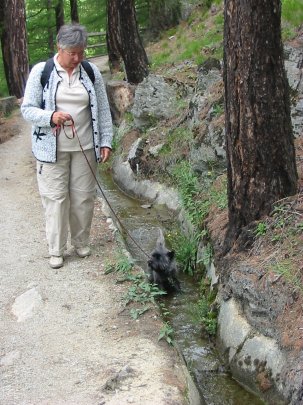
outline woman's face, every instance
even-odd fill
[[[79,63],[83,60],[85,56],[85,52],[84,48],[80,47],[70,48],[66,49],[60,48],[58,45],[59,62],[62,67],[66,69],[72,69],[76,68]]]

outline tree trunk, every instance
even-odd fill
[[[280,0],[265,1],[257,0],[253,2],[238,0],[225,0],[224,51],[224,70],[226,125],[226,141],[228,165],[228,195],[229,223],[225,241],[225,251],[229,250],[241,232],[241,228],[269,213],[275,201],[287,196],[295,194],[297,189],[297,176],[287,80],[284,68],[281,34],[281,7]]]
[[[134,0],[118,0],[118,6],[120,22],[120,41],[119,45],[120,53],[123,59],[128,82],[132,84],[139,84],[148,74],[148,59],[141,41],[137,24]]]
[[[9,94],[14,95],[18,98],[23,97],[26,82],[29,70],[28,65],[28,53],[26,31],[25,6],[24,0],[0,0],[0,18],[1,44],[4,68]]]
[[[54,35],[52,23],[52,15],[53,11],[52,6],[52,0],[47,0],[47,5],[48,23],[48,41],[49,53],[49,57],[55,56],[54,55],[55,51],[54,40]]]
[[[78,6],[77,0],[70,0],[71,19],[72,22],[79,23]]]
[[[120,34],[120,21],[118,7],[118,0],[107,0],[107,32],[106,34],[107,48],[111,73],[114,73],[122,70],[121,61],[122,63],[122,58],[119,49],[119,44],[121,43]]]
[[[56,27],[56,31],[58,32],[61,26],[64,25],[64,7],[63,0],[58,0],[57,3],[57,5],[55,7]]]

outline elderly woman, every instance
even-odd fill
[[[84,27],[75,24],[62,26],[57,36],[58,53],[54,56],[46,85],[40,77],[46,74],[45,62],[39,63],[33,67],[29,76],[21,109],[24,118],[32,123],[32,150],[37,162],[37,175],[39,191],[45,211],[46,223],[46,233],[50,257],[50,267],[59,269],[64,263],[64,254],[70,229],[71,242],[80,258],[90,255],[89,238],[93,213],[96,184],[94,174],[97,168],[97,163],[107,161],[110,155],[112,139],[112,121],[107,97],[102,77],[96,66],[90,62],[83,63],[87,41],[87,33]]]

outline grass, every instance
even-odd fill
[[[207,57],[212,56],[221,59],[223,55],[223,14],[222,7],[219,7],[216,15],[210,17],[206,11],[213,2],[207,2],[202,6],[197,6],[186,22],[182,22],[179,26],[162,33],[162,40],[157,44],[157,48],[152,51],[151,61],[153,70],[163,65],[171,64],[177,61],[191,60],[198,64],[202,63]],[[219,5],[221,1],[214,2]],[[208,25],[204,22],[208,20]]]
[[[167,240],[170,244],[172,249],[176,252],[176,260],[179,266],[183,272],[192,276],[197,273],[197,259],[198,245],[200,237],[200,234],[187,235],[183,233],[180,229],[176,229],[167,235]]]
[[[261,221],[256,225],[254,230],[255,240],[251,255],[261,255],[264,250],[266,253],[266,257],[262,262],[263,267],[267,272],[279,275],[290,286],[298,291],[303,295],[302,259],[303,255],[303,220],[301,211],[296,207],[300,207],[302,196],[299,195],[295,198],[284,199],[276,205],[271,215]]]
[[[296,27],[300,27],[298,26],[302,25],[303,19],[303,1],[301,0],[282,0],[282,20],[288,22],[291,26]]]
[[[188,308],[188,311],[191,317],[193,323],[201,325],[207,334],[211,336],[215,336],[217,331],[217,318],[218,312],[217,307],[214,303],[216,298],[217,293],[215,289],[210,290],[210,284],[208,279],[202,279],[200,287],[200,298],[195,304]]]
[[[268,270],[278,275],[282,276],[284,280],[303,296],[303,290],[301,270],[299,267],[295,266],[291,259],[284,259],[268,267]]]
[[[171,64],[177,61],[181,61],[190,59],[198,65],[202,63],[210,56],[217,58],[221,60],[223,56],[223,33],[224,19],[222,1],[218,0],[212,1],[207,0],[199,4],[191,14],[186,22],[182,22],[179,26],[173,28],[162,33],[161,39],[157,45],[156,51],[152,52],[152,69],[156,69],[163,65]],[[296,35],[297,29],[302,23],[303,19],[303,0],[282,0],[282,36],[284,40],[291,39]],[[212,4],[217,5],[218,9],[217,13],[211,15],[208,10]]]

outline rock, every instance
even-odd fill
[[[281,404],[285,403],[283,397],[285,397],[283,390],[285,388],[279,379],[286,361],[285,356],[275,340],[259,334],[251,326],[244,317],[239,304],[232,298],[226,302],[222,301],[218,319],[219,326],[218,338],[220,343],[228,357],[228,362],[234,378],[254,392],[260,395],[260,390],[266,399],[270,399],[270,403]]]
[[[127,159],[133,171],[136,173],[138,172],[140,168],[139,167],[140,159],[143,153],[143,150],[142,145],[143,141],[142,138],[138,138],[132,145],[129,151]]]
[[[33,312],[36,307],[40,305],[42,301],[42,297],[38,292],[36,288],[32,288],[16,298],[12,307],[12,311],[16,318],[17,318],[17,322],[22,322],[33,316]]]
[[[139,198],[146,199],[156,204],[165,204],[170,209],[174,211],[179,211],[180,207],[180,198],[177,192],[173,188],[169,188],[165,185],[147,180],[137,180],[128,161],[123,162],[120,156],[114,159],[113,166],[113,176],[114,180],[122,190],[131,195]]]
[[[135,92],[135,98],[133,107],[131,111],[134,117],[134,121],[137,128],[142,128],[150,126],[157,122],[158,120],[170,118],[175,114],[175,107],[177,96],[175,90],[169,85],[165,81],[163,77],[154,75],[150,75],[142,81],[138,86]]]
[[[197,84],[197,89],[202,92],[202,93],[207,91],[209,87],[213,85],[215,83],[222,80],[221,71],[221,65],[220,61],[214,58],[210,58],[203,63],[203,64],[198,67]]]
[[[286,45],[284,48],[285,62],[285,67],[289,84],[291,89],[292,93],[294,93],[294,101],[291,106],[291,115],[293,127],[294,136],[298,137],[302,135],[303,121],[303,67],[302,68],[303,59],[302,48],[297,48],[291,47]]]
[[[135,87],[124,81],[107,81],[106,88],[109,102],[113,120],[114,124],[119,125],[122,121],[125,112],[129,110],[133,104],[134,98]]]
[[[160,151],[164,145],[164,143],[162,143],[157,145],[153,147],[150,147],[148,150],[148,151],[152,156],[157,157]]]
[[[202,173],[209,170],[211,166],[215,163],[216,159],[216,157],[215,152],[213,148],[204,144],[198,148],[192,149],[190,152],[190,157],[192,168],[194,171],[201,174]]]
[[[8,96],[10,97],[1,98],[0,101],[0,110],[1,114],[6,115],[12,112],[15,107],[16,109],[17,103],[17,98],[14,96]]]

